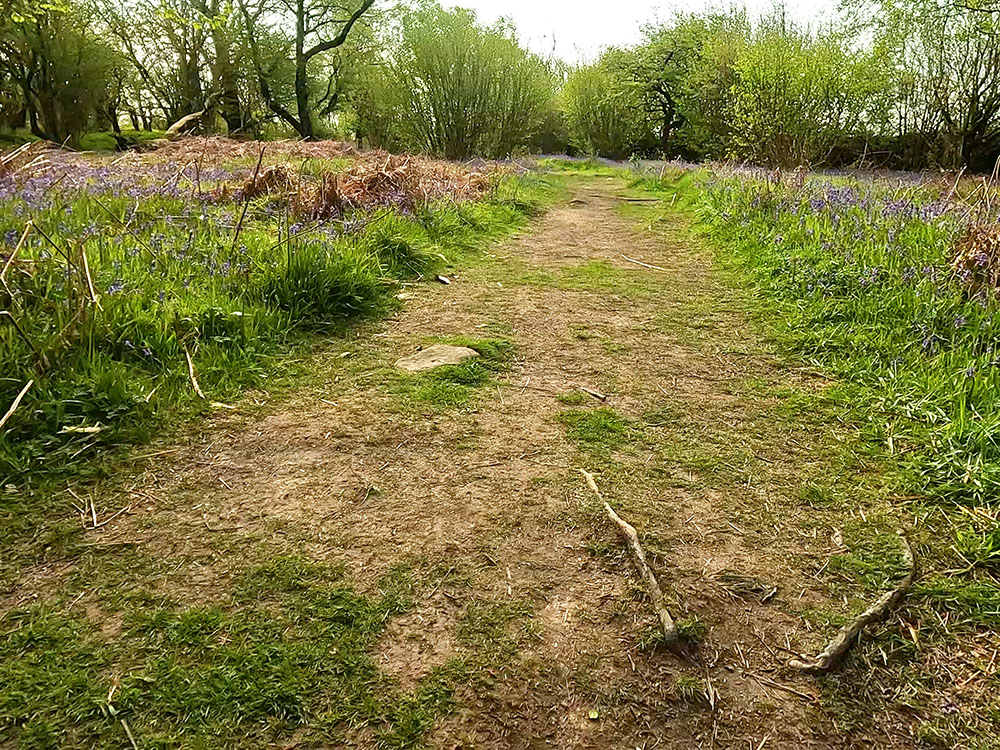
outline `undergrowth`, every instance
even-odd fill
[[[0,433],[0,546],[30,539],[33,550],[56,554],[77,534],[73,526],[48,519],[58,504],[61,518],[69,506],[54,491],[68,477],[86,480],[104,475],[122,453],[190,417],[229,405],[248,389],[272,386],[290,370],[288,364],[360,319],[381,315],[397,304],[400,281],[432,275],[437,267],[469,260],[488,240],[520,226],[552,193],[551,185],[531,177],[500,181],[484,200],[473,202],[440,201],[406,214],[384,209],[369,213],[357,212],[336,221],[297,224],[267,195],[249,202],[241,225],[243,206],[200,200],[169,185],[129,187],[109,182],[97,167],[93,177],[20,193],[7,187],[0,204],[0,261],[10,260],[0,292],[0,413],[29,382],[33,383]]]
[[[676,208],[696,212],[718,249],[717,262],[752,290],[759,321],[777,347],[836,377],[836,416],[857,429],[857,444],[880,472],[879,484],[911,518],[920,574],[898,623],[887,623],[874,650],[859,649],[842,674],[823,681],[826,702],[842,727],[864,726],[873,719],[873,706],[886,705],[922,716],[913,731],[921,747],[994,747],[981,741],[1000,720],[996,701],[975,688],[952,693],[954,673],[965,673],[970,659],[989,662],[990,647],[975,645],[997,628],[1000,599],[1000,452],[995,439],[1000,420],[1000,375],[996,342],[1000,339],[1000,308],[994,294],[971,293],[952,267],[954,242],[964,229],[965,209],[934,184],[899,184],[867,178],[811,176],[797,183],[778,182],[754,170],[717,170],[713,173],[680,172],[634,182]],[[862,582],[868,589],[883,590],[902,575],[891,528],[866,537],[874,521],[862,517],[844,523],[844,533],[854,541],[850,555],[832,557],[829,567],[833,574]],[[802,504],[824,507],[836,502],[826,487],[812,483],[800,489]],[[900,685],[895,698],[869,688],[869,682]],[[831,613],[816,612],[812,619],[831,628],[838,623]],[[923,704],[947,693],[947,711]]]

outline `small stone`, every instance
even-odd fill
[[[480,355],[475,350],[465,347],[439,344],[432,346],[400,359],[395,363],[398,368],[411,372],[421,372],[445,365],[454,365]]]

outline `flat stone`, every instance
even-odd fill
[[[465,347],[439,344],[428,347],[406,357],[399,359],[396,363],[397,367],[409,372],[421,372],[445,365],[454,365],[480,355],[475,350]]]

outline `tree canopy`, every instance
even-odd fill
[[[993,169],[1000,151],[1000,6],[992,0],[844,0],[838,20],[814,29],[796,26],[780,7],[757,19],[742,10],[683,13],[643,29],[638,44],[607,49],[596,59],[576,67],[529,52],[508,20],[486,25],[468,10],[447,10],[432,0],[417,0],[397,5],[369,0],[0,0],[0,138],[34,137],[73,142],[88,131],[157,130],[196,112],[203,129],[248,136],[355,137],[369,144],[460,158],[477,155],[500,157],[531,150],[565,151],[613,157],[646,156],[744,160],[775,165],[861,163],[906,168]]]

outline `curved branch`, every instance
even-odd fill
[[[916,570],[914,556],[908,540],[902,530],[898,530],[904,561],[907,566],[907,573],[892,591],[887,592],[852,622],[845,625],[823,650],[815,657],[803,657],[799,659],[790,659],[788,666],[813,674],[825,674],[837,668],[855,642],[862,629],[884,617],[890,609],[894,608],[901,600],[912,584]]]
[[[345,23],[340,32],[334,39],[325,42],[321,42],[304,51],[303,55],[304,59],[308,60],[320,53],[334,49],[344,44],[353,26],[372,6],[376,0],[365,0],[362,4]]]

